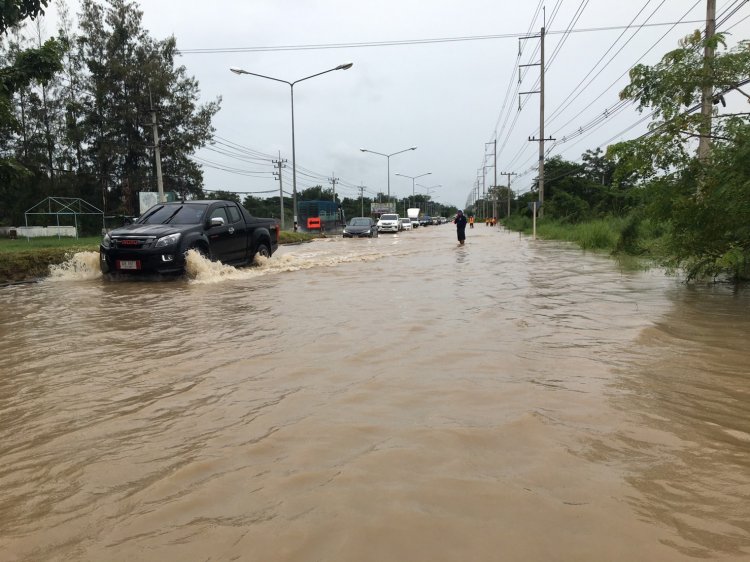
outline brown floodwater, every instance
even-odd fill
[[[467,246],[458,247],[451,224],[368,240],[329,239],[284,248],[261,266],[238,270],[192,258],[188,276],[176,279],[103,279],[96,271],[96,254],[79,254],[42,283],[0,288],[0,561],[498,561],[750,560],[750,291],[721,285],[692,287],[659,272],[622,271],[614,261],[557,242],[539,241],[482,225],[468,231]]]

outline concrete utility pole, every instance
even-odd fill
[[[507,187],[508,191],[507,196],[507,217],[510,217],[511,209],[511,192],[510,185],[511,181],[510,177],[518,174],[516,173],[502,172],[501,175],[506,175],[508,183]]]
[[[540,138],[529,137],[529,141],[539,143],[538,176],[539,188],[538,193],[539,207],[539,217],[541,218],[543,214],[544,190],[544,146],[545,140],[552,141],[556,139],[550,138],[545,139],[544,134],[544,124],[545,110],[544,106],[545,94],[545,28],[543,25],[539,36],[525,37],[521,39],[526,39],[536,37],[540,37],[540,64],[518,65],[521,66],[540,66],[540,89],[536,91],[520,92],[519,95],[523,94],[540,93]]]
[[[150,87],[149,85],[149,94],[152,117],[152,123],[154,143],[155,158],[157,181],[158,202],[163,203],[166,201],[164,192],[161,165],[158,127],[157,121],[156,110],[154,110]]]
[[[332,185],[334,208],[335,217],[334,224],[339,218],[338,207],[336,203],[336,197],[335,186],[337,181],[338,183],[339,178],[333,176],[327,179]]]
[[[497,152],[496,147],[497,141],[496,139],[485,144],[485,149],[488,144],[493,144],[494,164],[493,163],[494,173],[494,180],[492,188],[494,188],[493,205],[493,218],[497,218],[497,186],[498,188],[497,179]]]
[[[335,187],[337,181],[338,183],[339,179],[340,178],[335,177],[331,177],[327,180],[332,184],[333,196],[333,202],[336,203],[336,196]]]
[[[698,159],[703,162],[708,159],[710,151],[710,138],[712,127],[713,99],[713,78],[712,65],[715,54],[715,48],[710,43],[715,34],[716,26],[715,16],[716,8],[716,0],[707,0],[706,30],[705,39],[707,43],[704,50],[704,80],[702,89],[701,108],[701,114],[702,120],[700,128],[700,132],[698,152]]]
[[[361,216],[365,216],[364,213],[363,194],[366,186],[362,185],[358,188],[360,192],[361,206]]]
[[[483,218],[486,218],[487,207],[486,200],[486,163],[482,168],[482,214]]]
[[[283,191],[282,180],[282,173],[281,171],[287,161],[286,159],[282,159],[279,151],[279,159],[272,162],[276,165],[279,171],[274,173],[278,178],[279,182],[280,198],[280,226],[283,231],[285,226],[284,209]]]

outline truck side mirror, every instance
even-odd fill
[[[210,227],[219,226],[224,226],[225,222],[223,218],[221,217],[212,217],[210,220]]]

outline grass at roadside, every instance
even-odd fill
[[[551,239],[564,240],[576,243],[583,249],[590,250],[614,251],[620,238],[626,219],[614,218],[604,220],[602,219],[573,224],[541,219],[537,221],[537,237],[544,239]],[[505,223],[511,230],[519,230],[527,234],[531,234],[533,230],[532,218],[519,215]]]
[[[660,231],[658,229],[633,217],[612,217],[610,218],[592,220],[574,224],[546,219],[537,220],[537,237],[544,239],[551,239],[568,241],[576,244],[583,250],[607,253],[613,256],[624,269],[647,269],[658,253]],[[517,215],[502,223],[509,229],[531,234],[533,229],[532,218],[521,215]]]
[[[0,238],[0,283],[16,282],[35,279],[47,276],[49,272],[49,266],[62,264],[77,252],[91,251],[98,252],[100,236],[75,239],[71,238],[60,238],[52,237],[10,240],[6,238]],[[320,235],[286,231],[281,231],[280,236],[280,244],[289,244],[305,242],[318,237]]]
[[[85,251],[97,251],[100,239],[100,236],[75,239],[71,238],[33,238],[28,240],[24,238],[15,240],[7,239],[0,239],[0,283],[21,281],[43,277],[49,275],[49,266],[63,263],[75,253]]]
[[[11,253],[24,253],[44,249],[63,249],[68,251],[97,250],[101,236],[77,238],[63,237],[59,238],[55,237],[31,238],[27,240],[26,238],[20,238],[15,240],[0,238],[0,254]]]

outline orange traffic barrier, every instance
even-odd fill
[[[307,229],[309,230],[316,229],[320,229],[321,227],[321,221],[319,217],[312,217],[307,219]]]

